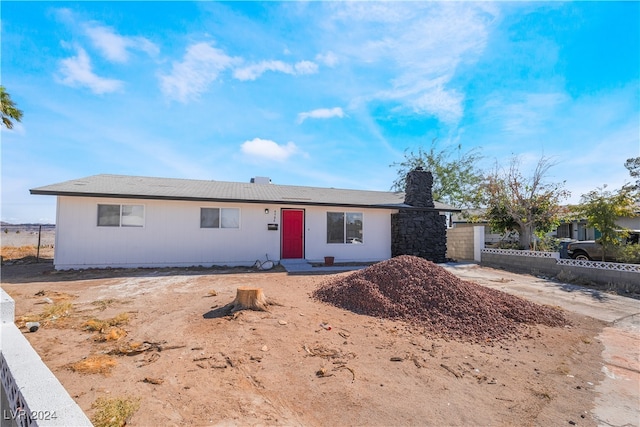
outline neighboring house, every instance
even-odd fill
[[[256,260],[305,259],[315,262],[332,255],[337,262],[363,262],[384,260],[391,257],[391,215],[413,207],[404,203],[404,193],[293,186],[271,184],[269,178],[256,178],[247,183],[108,175],[97,175],[32,189],[31,195],[57,195],[56,243],[54,264],[57,269],[100,267],[153,267],[172,266],[253,265]],[[433,210],[443,213],[457,209],[435,202]]]
[[[588,227],[586,219],[585,219],[562,222],[556,230],[555,237],[560,238],[565,238],[583,241],[586,240],[596,240],[601,236],[600,232],[593,227]],[[639,204],[636,212],[637,216],[629,218],[630,217],[619,218],[614,222],[621,227],[631,230],[640,230],[640,206]]]
[[[484,212],[483,208],[474,210],[468,210],[458,213],[452,213],[448,223],[448,228],[471,227],[477,225],[485,225],[485,242],[487,246],[500,242],[517,242],[518,238],[518,232],[513,232],[505,234],[493,233],[488,225],[487,220],[470,221],[468,216],[479,218]],[[559,239],[588,240],[594,240],[600,237],[600,232],[592,227],[588,227],[586,219],[579,220],[562,221],[555,231],[548,234]],[[620,227],[632,230],[640,230],[640,203],[636,211],[637,216],[630,218],[619,218],[616,222]],[[569,212],[568,208],[564,209]]]

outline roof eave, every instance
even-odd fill
[[[391,204],[365,204],[322,202],[287,200],[268,200],[252,199],[230,198],[218,198],[175,196],[149,195],[127,194],[98,193],[78,192],[67,192],[48,190],[31,189],[29,194],[36,195],[45,195],[77,197],[114,198],[127,199],[150,200],[181,201],[215,202],[222,203],[241,203],[264,204],[289,205],[320,206],[352,207],[357,208],[369,208],[388,209],[393,210],[402,208],[403,206]]]

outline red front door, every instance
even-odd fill
[[[282,211],[282,259],[300,258],[304,257],[303,251],[304,245],[304,210],[284,209]]]

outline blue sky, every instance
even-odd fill
[[[249,182],[252,176],[270,176],[274,183],[387,191],[397,175],[391,164],[403,160],[405,150],[429,146],[435,137],[441,149],[460,146],[464,152],[478,146],[485,158],[479,166],[507,165],[512,155],[519,155],[526,174],[543,154],[557,161],[547,180],[566,183],[573,196],[565,202],[578,202],[580,195],[605,184],[614,189],[631,180],[623,162],[640,154],[640,2],[511,3],[441,2],[376,3],[372,2],[1,2],[1,81],[25,116],[12,130],[1,129],[2,220],[9,222],[55,222],[55,197],[29,195],[30,188],[101,173]]]

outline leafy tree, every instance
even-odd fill
[[[602,234],[598,241],[603,247],[603,256],[602,260],[604,261],[606,252],[610,251],[620,244],[619,238],[627,235],[626,229],[615,222],[620,218],[637,216],[635,204],[631,188],[625,187],[616,191],[610,191],[606,189],[606,184],[604,186],[581,196],[581,201],[579,205],[573,209],[578,216],[587,220],[587,226],[597,229]]]
[[[569,192],[563,189],[564,183],[546,183],[544,179],[549,169],[555,165],[549,158],[543,157],[539,160],[532,176],[528,178],[524,176],[520,170],[520,163],[519,158],[514,156],[511,160],[509,168],[505,171],[497,165],[489,175],[483,187],[486,207],[488,206],[485,216],[493,230],[500,232],[519,231],[519,247],[526,249],[530,248],[534,232],[544,233],[550,231],[557,226],[561,210],[560,201],[569,196]]]
[[[438,150],[435,138],[431,144],[430,149],[418,148],[417,152],[405,150],[404,161],[390,165],[397,168],[398,177],[393,184],[392,189],[400,191],[404,190],[406,176],[408,172],[418,167],[431,172],[434,178],[432,190],[433,198],[438,201],[462,208],[476,206],[478,202],[478,190],[483,178],[483,172],[476,167],[477,162],[482,158],[477,149],[471,150],[463,153],[460,145],[454,148]]]
[[[0,85],[0,111],[2,119],[2,124],[8,129],[13,129],[13,124],[12,120],[20,122],[22,118],[23,112],[16,107],[9,94],[4,87]]]

